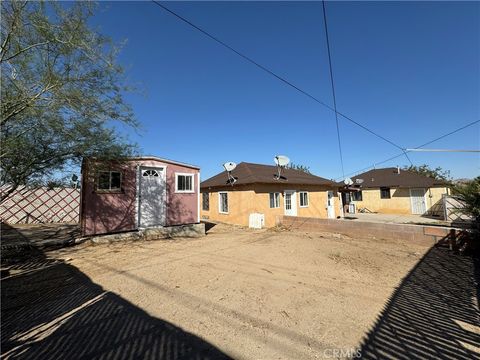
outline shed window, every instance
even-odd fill
[[[390,199],[391,197],[390,190],[391,189],[387,187],[383,187],[381,188],[380,189],[380,195],[381,199]]]
[[[219,212],[227,214],[228,212],[228,193],[226,192],[219,192]]]
[[[309,203],[308,194],[309,193],[304,191],[299,193],[300,197],[300,207],[308,207]]]
[[[355,201],[361,201],[363,200],[363,196],[362,191],[355,191],[357,192],[352,192],[352,200]]]
[[[202,209],[205,211],[209,211],[209,193],[207,192],[203,193],[202,194]]]
[[[177,172],[176,177],[176,182],[175,180],[176,186],[176,192],[193,193],[194,191],[194,174],[178,174]]]
[[[121,181],[122,179],[121,172],[115,171],[99,171],[98,173],[97,186],[97,190],[104,191],[121,191]]]

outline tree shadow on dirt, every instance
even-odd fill
[[[470,257],[454,254],[445,247],[434,246],[411,271],[393,294],[373,328],[366,336],[361,347],[362,359],[471,359],[479,357],[480,343],[480,334],[478,330],[480,315],[478,307],[480,274],[480,263],[478,257]]]
[[[164,320],[153,317],[114,293],[109,292],[93,282],[84,274],[75,267],[61,260],[48,258],[42,251],[30,247],[27,260],[26,249],[22,250],[23,263],[31,264],[20,268],[26,270],[11,274],[2,280],[1,297],[1,348],[2,358],[39,359],[52,358],[81,359],[141,359],[145,358],[160,359],[224,359],[231,358],[209,343]]]

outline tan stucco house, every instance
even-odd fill
[[[354,184],[349,187],[352,191],[342,191],[342,202],[347,210],[349,204],[354,204],[356,212],[363,209],[367,212],[394,214],[420,214],[418,215],[430,214],[434,215],[438,212],[442,212],[442,196],[449,193],[449,189],[446,183],[420,174],[396,168],[383,168],[367,171],[352,178]]]
[[[276,217],[282,215],[327,218],[336,218],[339,213],[339,200],[337,196],[338,183],[301,171],[290,169],[282,169],[281,179],[276,179],[277,168],[273,166],[242,162],[230,173],[236,180],[232,186],[226,172],[220,173],[202,182],[200,186],[201,194],[201,219],[248,226],[253,222],[263,227],[273,227],[276,223]]]

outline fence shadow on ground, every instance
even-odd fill
[[[23,262],[31,265],[21,267],[29,270],[10,275],[2,280],[1,297],[1,346],[2,358],[39,359],[51,358],[80,359],[141,359],[145,358],[158,359],[225,359],[230,357],[202,339],[166,321],[153,317],[114,293],[106,291],[73,266],[60,260],[49,259],[38,249],[30,248],[29,259]]]
[[[71,224],[56,223],[48,224],[22,225],[12,225],[2,222],[0,224],[1,229],[2,243],[1,242],[2,251],[9,251],[9,249],[16,249],[24,247],[47,247],[51,248],[60,247],[75,245],[75,239],[80,236],[80,230],[78,224],[73,223]]]
[[[394,293],[372,329],[366,336],[361,347],[362,359],[471,359],[480,357],[480,334],[478,330],[480,316],[478,307],[480,272],[480,263],[478,257],[470,257],[454,254],[445,247],[437,246],[432,248],[412,270]]]

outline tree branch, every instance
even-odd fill
[[[48,44],[52,41],[44,41],[46,42],[42,42],[30,45],[14,54],[11,56],[5,59],[2,59],[0,62],[4,61],[8,61],[25,52],[35,47]]]

